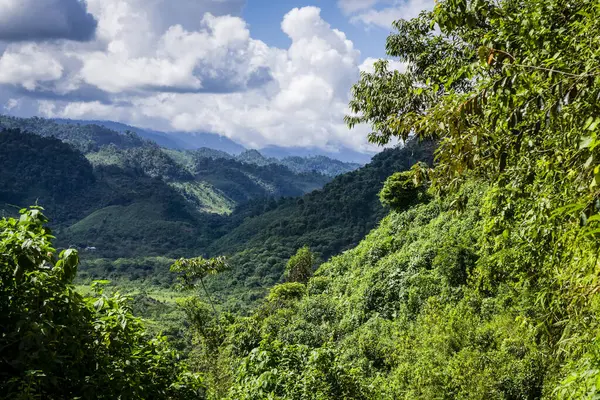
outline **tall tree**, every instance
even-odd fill
[[[348,126],[369,122],[374,130],[368,137],[373,142],[383,144],[396,137],[406,140],[410,135],[439,139],[432,184],[439,194],[456,191],[465,180],[474,178],[491,185],[482,212],[485,224],[481,239],[481,257],[474,278],[482,295],[491,297],[508,285],[523,299],[531,299],[518,312],[521,318],[530,318],[554,358],[568,360],[559,363],[567,379],[556,393],[577,398],[585,393],[595,393],[600,362],[597,338],[600,327],[588,319],[598,311],[595,298],[599,282],[597,277],[600,224],[600,61],[600,2],[593,0],[447,0],[438,2],[432,12],[424,12],[415,20],[395,22],[396,32],[387,39],[387,53],[407,63],[407,72],[390,71],[385,61],[377,63],[374,73],[364,73],[353,90],[352,115],[346,118]]]
[[[311,251],[308,246],[304,246],[298,250],[295,255],[290,258],[286,265],[285,274],[285,279],[289,282],[307,283],[313,273],[316,262],[316,256]]]

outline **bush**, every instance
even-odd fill
[[[111,297],[102,294],[98,288],[96,298],[85,298],[76,292],[72,284],[78,265],[78,253],[74,250],[66,250],[57,255],[51,245],[52,236],[45,226],[47,220],[39,207],[22,211],[20,219],[9,218],[0,220],[0,313],[2,357],[0,361],[0,392],[7,398],[34,398],[135,399],[141,398],[170,399],[203,398],[204,388],[201,377],[187,372],[184,364],[180,362],[176,353],[169,348],[164,337],[147,338],[142,322],[131,314],[127,299],[117,294]]]

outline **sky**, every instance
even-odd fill
[[[359,80],[360,70],[369,70],[376,59],[385,58],[385,40],[395,19],[410,19],[424,9],[432,9],[433,0],[60,0],[0,0],[0,114],[57,118],[112,120],[154,130],[219,133],[251,148],[260,148],[268,145],[317,147],[331,151],[343,147],[359,151],[375,151],[366,139],[369,128],[362,125],[350,131],[343,122],[352,85]],[[400,70],[405,66],[391,59],[391,66]]]

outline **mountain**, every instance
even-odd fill
[[[161,179],[149,176],[138,168],[124,168],[108,165],[94,166],[77,150],[53,137],[42,137],[13,130],[5,130],[0,133],[0,157],[3,161],[3,167],[0,173],[0,208],[6,214],[15,214],[18,208],[37,203],[44,206],[48,214],[53,216],[53,227],[60,243],[64,246],[73,245],[80,248],[98,247],[100,253],[120,257],[132,254],[184,254],[201,245],[215,216],[199,213],[173,188]]]
[[[53,119],[57,124],[81,126],[89,125],[103,127],[120,133],[133,132],[145,139],[150,140],[165,148],[180,150],[194,150],[202,148],[210,149],[238,157],[240,161],[262,165],[270,163],[279,163],[287,166],[297,172],[311,172],[310,166],[303,169],[302,165],[313,165],[314,169],[320,171],[319,167],[331,160],[335,162],[341,162],[335,167],[327,167],[322,173],[332,176],[355,169],[360,165],[364,165],[370,161],[372,154],[362,153],[343,147],[337,151],[327,151],[314,147],[290,147],[268,146],[259,150],[252,149],[248,150],[241,145],[230,139],[221,135],[206,133],[164,132],[137,127],[113,121],[103,120],[85,120]],[[298,159],[313,159],[313,162],[305,163]],[[260,158],[265,159],[262,164]]]
[[[395,172],[407,170],[419,160],[432,164],[435,145],[430,142],[419,142],[412,140],[403,147],[388,149],[375,156],[371,162],[358,170],[337,176],[320,190],[314,191],[301,197],[269,202],[250,202],[238,208],[229,221],[229,227],[225,228],[226,234],[215,240],[208,248],[209,255],[228,255],[233,269],[211,282],[213,289],[220,294],[237,292],[239,298],[249,302],[265,289],[280,281],[287,259],[299,248],[307,244],[323,261],[355,245],[390,211],[380,204],[378,195],[386,179]]]
[[[274,163],[278,163],[278,159],[270,159],[261,154],[260,152],[254,149],[246,150],[236,157],[239,161],[251,164],[262,166],[268,165]]]
[[[283,158],[279,160],[279,163],[286,166],[295,172],[299,173],[304,172],[317,171],[326,175],[335,176],[350,172],[360,168],[363,164],[342,161],[321,155],[316,156],[302,157],[296,156]]]
[[[185,143],[180,142],[177,138],[168,135],[162,132],[158,132],[139,128],[113,121],[99,120],[81,120],[59,119],[54,119],[52,120],[62,125],[73,125],[77,126],[94,125],[101,126],[116,132],[123,133],[128,131],[133,132],[143,138],[153,141],[162,147],[174,149],[180,149],[185,147]]]
[[[0,115],[0,129],[16,129],[26,132],[33,133],[45,137],[54,137],[73,146],[80,152],[85,153],[97,151],[103,146],[111,144],[120,148],[130,148],[143,146],[147,141],[134,133],[122,134],[100,125],[60,124],[52,120],[38,117],[26,118],[20,118]]]
[[[103,127],[120,133],[133,132],[145,139],[152,141],[164,148],[180,150],[193,150],[204,148],[215,150],[239,157],[241,161],[253,163],[259,162],[256,154],[272,163],[276,160],[283,161],[282,165],[297,165],[297,158],[312,158],[321,162],[325,159],[338,161],[352,165],[363,165],[369,162],[373,155],[355,151],[344,146],[337,151],[328,151],[315,147],[294,147],[268,146],[258,150],[253,149],[247,150],[243,146],[228,138],[221,135],[208,133],[164,132],[137,127],[113,121],[103,120],[87,120],[53,119],[58,124],[76,126],[94,126]],[[342,167],[342,169],[332,170],[327,175],[334,175],[334,171],[341,171],[348,168]],[[13,128],[21,128],[21,126],[9,126]],[[308,172],[305,168],[302,172]],[[297,171],[303,169],[299,167]]]
[[[345,162],[324,156],[313,156],[301,157],[297,156],[280,158],[266,157],[257,150],[248,150],[235,157],[238,160],[247,163],[263,166],[271,164],[277,164],[285,166],[297,173],[318,172],[330,176],[335,176],[358,169],[362,164]]]
[[[315,147],[285,147],[270,145],[258,150],[266,157],[271,157],[279,159],[283,159],[287,157],[306,157],[323,156],[349,163],[354,163],[363,165],[368,163],[374,155],[372,154],[363,153],[344,147],[337,150],[339,151],[328,151]]]
[[[201,252],[217,237],[222,234],[223,219],[238,206],[250,200],[298,196],[321,187],[332,178],[319,173],[295,173],[285,166],[274,164],[259,166],[225,158],[211,159],[195,155],[195,151],[179,151],[165,149],[132,133],[121,134],[97,125],[64,125],[42,118],[22,119],[2,117],[0,126],[25,127],[36,135],[13,129],[0,130],[0,158],[4,161],[0,175],[0,208],[4,214],[14,215],[18,208],[41,203],[52,217],[60,245],[96,249],[95,256],[117,257],[194,254]]]
[[[238,154],[246,150],[243,146],[226,137],[220,135],[208,133],[165,132],[158,131],[136,127],[112,121],[100,120],[81,120],[55,119],[56,122],[67,125],[98,125],[122,133],[129,131],[136,133],[141,137],[152,141],[163,147],[181,150],[190,150],[205,147],[225,152],[231,154]]]
[[[286,259],[299,247],[308,244],[324,259],[357,243],[386,213],[377,196],[385,179],[392,173],[406,169],[419,160],[431,161],[433,145],[409,142],[404,148],[389,149],[374,157],[371,163],[355,171],[356,165],[330,159],[325,156],[270,158],[253,149],[235,156],[216,149],[179,150],[163,148],[133,132],[122,134],[99,125],[64,124],[40,118],[22,119],[5,117],[0,120],[0,126],[26,128],[37,136],[15,130],[3,132],[4,158],[14,160],[3,169],[2,208],[8,213],[15,212],[14,204],[22,207],[37,201],[46,207],[53,220],[60,245],[94,249],[92,253],[84,253],[83,272],[98,278],[117,273],[110,260],[164,255],[178,257],[184,254],[230,255],[233,271],[210,283],[219,295],[248,288],[244,303],[280,279]],[[73,182],[73,186],[64,190],[54,181]],[[92,260],[106,258],[102,263],[90,267]],[[147,270],[142,276],[149,276],[153,270]]]

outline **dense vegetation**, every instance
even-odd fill
[[[235,292],[234,298],[241,299],[241,305],[251,302],[264,294],[265,289],[280,281],[288,258],[306,244],[323,260],[354,246],[390,211],[379,202],[378,195],[386,178],[394,172],[407,170],[419,160],[431,163],[434,145],[430,142],[419,143],[411,140],[405,147],[386,150],[374,157],[371,163],[360,169],[337,177],[321,190],[312,192],[300,198],[290,198],[277,201],[250,203],[235,212],[225,230],[226,234],[213,241],[207,250],[209,255],[229,255],[232,269],[210,282],[211,288],[231,299],[231,294]]]
[[[166,150],[133,134],[120,134],[99,126],[63,125],[39,118],[25,119],[2,117],[0,125],[22,126],[38,134],[34,135],[15,129],[6,129],[0,133],[0,158],[4,161],[0,175],[0,210],[6,215],[15,215],[23,205],[39,203],[44,205],[53,219],[60,245],[94,249],[94,254],[85,253],[85,259],[104,257],[111,258],[168,255],[179,256],[203,251],[211,241],[222,235],[225,218],[218,216],[231,213],[237,205],[253,199],[287,196],[297,196],[320,187],[332,178],[314,172],[297,174],[280,165],[258,166],[224,158],[211,159],[189,152]]]
[[[5,162],[0,178],[1,207],[6,215],[13,215],[25,204],[42,203],[53,220],[59,246],[79,248],[82,252],[81,280],[98,279],[128,280],[153,282],[164,288],[174,281],[168,270],[170,259],[194,254],[217,255],[223,253],[233,256],[231,274],[212,282],[212,288],[242,307],[261,297],[267,288],[281,279],[286,260],[299,248],[308,243],[324,259],[356,244],[387,213],[377,200],[377,194],[385,178],[393,172],[406,169],[418,159],[431,159],[432,147],[411,145],[404,149],[389,150],[379,155],[366,168],[338,177],[326,188],[298,200],[297,196],[318,188],[332,178],[313,172],[295,173],[273,158],[264,163],[241,162],[250,155],[261,156],[256,152],[248,152],[236,157],[211,149],[182,151],[165,149],[140,140],[138,145],[121,145],[119,141],[108,138],[97,139],[104,145],[89,145],[85,155],[54,138],[58,136],[70,144],[94,127],[72,125],[67,133],[60,133],[62,125],[38,118],[28,120],[7,118],[14,123],[43,133],[42,137],[10,129],[1,133],[2,145],[0,155]],[[309,165],[317,160],[323,168],[355,167],[323,158],[298,158],[294,162]]]
[[[200,330],[210,324],[210,313],[194,320],[197,331],[197,362],[210,376],[211,396],[216,398],[255,399],[270,398],[309,399],[339,398],[478,399],[598,398],[600,391],[598,265],[600,224],[598,146],[600,76],[598,72],[599,3],[587,0],[529,0],[525,1],[447,0],[412,21],[398,21],[387,43],[388,54],[408,63],[407,72],[389,71],[385,61],[377,63],[374,73],[364,73],[353,91],[351,126],[363,121],[373,125],[372,142],[385,143],[392,137],[407,139],[410,135],[439,141],[434,170],[418,165],[409,173],[392,175],[380,198],[395,209],[359,246],[322,264],[308,283],[290,282],[273,287],[261,306],[251,316],[218,320],[215,331]],[[207,354],[220,360],[206,369]]]
[[[125,169],[110,165],[93,167],[85,157],[67,145],[51,137],[42,137],[12,130],[0,132],[0,156],[3,166],[0,176],[1,208],[6,215],[16,215],[19,209],[16,205],[39,203],[45,205],[48,213],[54,216],[59,245],[63,247],[73,246],[80,248],[95,247],[95,254],[115,258],[133,255],[150,255],[186,254],[200,246],[217,219],[214,215],[198,213],[178,192],[161,179],[149,176],[140,169]]]
[[[594,399],[600,396],[599,254],[600,216],[599,114],[600,78],[599,66],[600,3],[590,0],[439,0],[433,12],[423,12],[417,19],[396,22],[387,44],[387,53],[407,63],[406,72],[390,71],[385,61],[378,62],[373,73],[363,73],[354,88],[347,124],[369,123],[373,128],[369,140],[383,144],[396,137],[407,141],[406,147],[383,152],[368,167],[336,178],[323,189],[298,199],[246,204],[223,227],[227,233],[209,244],[211,254],[234,253],[230,260],[197,258],[172,260],[173,270],[193,296],[180,304],[194,338],[187,354],[191,370],[201,375],[207,398],[254,399]],[[29,228],[37,214],[32,211],[24,217],[21,237],[5,227],[3,237],[6,257],[3,281],[16,282],[21,266],[42,265],[47,248],[41,245],[34,263],[18,255],[29,249],[22,237],[39,231],[39,222]],[[249,315],[234,315],[215,304],[212,291],[226,284],[257,297],[257,289],[280,281]],[[316,256],[325,259],[356,241],[387,211],[379,202],[393,209],[358,246],[330,259],[313,272]],[[74,253],[66,252],[54,268],[41,271],[59,278]],[[13,374],[20,383],[33,374]],[[17,304],[10,295],[1,306]],[[291,257],[283,270],[279,257]],[[40,360],[33,360],[31,370],[39,370]],[[433,142],[437,161],[430,165]],[[68,386],[80,390],[82,384],[76,380]],[[24,304],[33,304],[32,297],[23,297]],[[56,354],[68,354],[69,349],[59,348]],[[15,219],[3,224],[20,227]],[[215,272],[220,279],[208,281]]]
[[[39,209],[21,210],[21,218],[0,219],[0,272],[2,284],[0,291],[0,309],[2,332],[0,343],[2,354],[0,361],[0,397],[7,399],[31,399],[35,398],[54,399],[76,398],[93,399],[178,399],[195,399],[204,397],[205,389],[201,376],[189,372],[185,364],[169,346],[164,337],[151,338],[146,333],[142,322],[132,315],[126,299],[120,295],[107,296],[97,289],[97,297],[83,297],[75,291],[72,282],[77,272],[78,256],[75,250],[67,250],[57,254],[51,246],[52,235],[45,225],[47,221]]]
[[[200,234],[203,239],[197,242],[196,253],[212,256],[228,255],[231,268],[225,273],[207,282],[217,299],[233,309],[245,309],[263,296],[268,288],[281,280],[287,260],[299,248],[308,244],[322,260],[356,245],[387,213],[387,208],[381,205],[377,197],[386,177],[396,171],[407,169],[419,159],[431,162],[433,147],[431,143],[409,142],[405,148],[389,149],[376,156],[370,164],[356,171],[336,177],[321,190],[315,191],[300,198],[258,199],[238,206],[232,214],[225,218],[214,218],[202,224]],[[133,280],[144,286],[150,282],[161,287],[166,288],[173,283],[173,276],[167,272],[172,259],[189,253],[166,248],[174,246],[169,237],[155,242],[156,249],[145,248],[143,255],[133,258],[124,254],[119,243],[110,243],[110,252],[106,253],[98,249],[88,253],[82,264],[81,279],[107,279],[117,280]],[[90,238],[118,229],[143,230],[148,223],[143,214],[152,215],[152,209],[128,217],[126,224],[121,220],[111,218],[104,214],[84,220],[90,231]],[[102,217],[103,230],[94,229]],[[127,236],[115,230],[111,237]],[[116,253],[122,258],[114,259]],[[172,237],[179,238],[181,233]],[[136,242],[127,242],[133,246]]]

